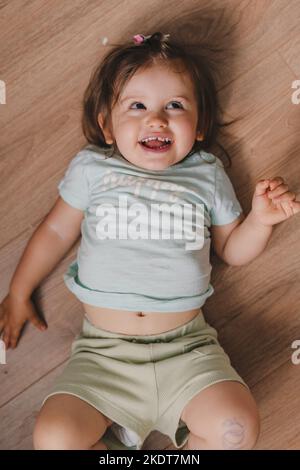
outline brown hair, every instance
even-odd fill
[[[148,67],[158,62],[162,62],[169,66],[175,66],[179,63],[184,66],[184,70],[188,72],[194,85],[199,117],[197,129],[203,136],[203,141],[196,141],[190,153],[211,147],[215,142],[231,160],[226,151],[216,140],[218,127],[225,125],[218,122],[218,108],[217,95],[214,79],[207,62],[203,57],[190,51],[187,47],[174,41],[166,40],[166,36],[160,32],[153,34],[141,43],[127,43],[115,46],[104,58],[92,73],[88,86],[84,94],[83,101],[82,130],[88,142],[108,149],[113,147],[105,142],[105,138],[98,122],[98,114],[102,113],[104,127],[111,126],[111,111],[118,99],[124,86],[139,69]]]

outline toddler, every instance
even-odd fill
[[[30,240],[10,284],[9,293],[2,302],[0,326],[6,347],[15,347],[24,323],[28,320],[42,330],[48,327],[38,316],[30,297],[33,291],[62,258],[81,234],[81,241],[77,256],[64,275],[66,285],[82,303],[84,311],[82,331],[74,340],[69,361],[45,398],[37,418],[33,435],[34,449],[140,449],[151,431],[157,430],[167,435],[177,449],[252,449],[259,435],[259,417],[256,404],[248,386],[233,367],[227,354],[219,343],[216,330],[206,322],[201,308],[214,291],[210,281],[211,267],[209,258],[210,244],[221,259],[231,266],[240,266],[249,262],[263,251],[272,233],[272,227],[300,211],[300,203],[280,176],[259,180],[255,187],[250,214],[245,216],[221,160],[207,151],[215,141],[217,126],[217,101],[214,81],[204,61],[167,35],[156,33],[149,36],[136,35],[130,43],[114,47],[94,70],[83,100],[83,130],[88,143],[71,161],[58,187],[60,196]]]

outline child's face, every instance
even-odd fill
[[[136,166],[151,170],[162,170],[182,160],[191,150],[197,138],[201,140],[201,135],[197,134],[197,121],[198,117],[197,104],[192,81],[187,73],[178,73],[164,66],[156,65],[144,70],[138,71],[127,83],[121,93],[118,101],[111,112],[112,131],[103,129],[107,144],[115,141],[119,151],[123,157]],[[142,138],[160,134],[172,140],[172,144],[164,152],[156,152],[150,151],[140,143]],[[102,122],[99,114],[99,125]]]

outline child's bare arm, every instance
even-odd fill
[[[259,181],[256,185],[254,194],[252,200],[252,208],[247,217],[233,229],[230,225],[214,229],[214,234],[213,238],[216,246],[219,247],[219,256],[230,265],[235,266],[240,266],[249,262],[260,254],[265,248],[272,234],[273,226],[300,212],[300,201],[296,201],[296,194],[290,190],[288,186],[281,176]],[[231,230],[227,238],[228,226]]]
[[[59,197],[57,202],[50,212],[34,232],[25,249],[11,281],[9,290],[15,297],[23,299],[28,299],[31,295],[33,291],[40,283],[53,269],[71,247],[80,235],[80,228],[83,215],[83,211],[74,208],[66,203]]]
[[[9,292],[0,305],[0,331],[4,329],[4,334],[3,338],[7,347],[10,345],[15,346],[21,330],[24,324],[27,320],[31,321],[37,328],[43,328],[43,323],[38,316],[33,304],[30,299],[31,295],[34,290],[40,283],[53,269],[78,238],[80,234],[80,229],[83,216],[83,211],[73,208],[65,202],[59,197],[55,205],[43,221],[37,228],[31,237],[24,251],[10,283]]]
[[[240,266],[248,263],[261,254],[266,247],[272,234],[273,228],[272,226],[265,226],[257,221],[252,211],[250,211],[246,218],[232,231],[224,247],[222,257],[227,264],[233,266]]]

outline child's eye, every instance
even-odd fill
[[[175,102],[175,104],[180,106],[180,108],[182,108],[182,104],[180,102],[176,101],[171,101],[170,103],[174,104]],[[129,107],[132,107],[134,105],[140,105],[145,106],[141,103],[139,102],[135,102]],[[139,109],[137,108],[132,108],[135,109]],[[176,109],[178,109],[177,107]]]
[[[138,105],[143,103],[137,102],[136,102],[134,103],[130,106],[130,108],[134,105]],[[136,109],[138,108],[134,108],[132,109]],[[144,106],[143,104],[142,106]]]
[[[182,108],[182,104],[180,102],[176,101],[173,101],[169,103],[175,104],[174,103],[180,106],[180,108]],[[176,109],[178,109],[177,107]]]

